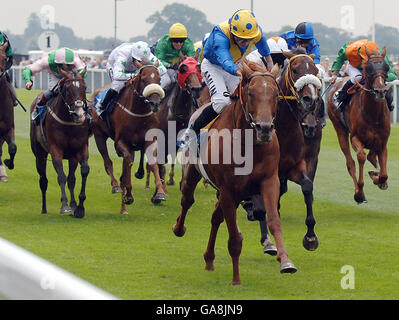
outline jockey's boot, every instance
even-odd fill
[[[214,110],[213,105],[213,104],[208,105],[210,106],[205,107],[205,108],[199,116],[186,130],[182,136],[177,142],[177,146],[180,147],[184,147],[188,145],[190,141],[190,131],[194,131],[196,136],[199,136],[201,128],[202,129],[203,128],[210,122],[218,116],[218,113]]]
[[[334,103],[335,107],[341,111],[343,110],[343,106],[347,104],[348,103],[350,99],[350,94],[349,96],[348,91],[353,85],[353,84],[351,80],[348,80],[341,89],[335,92],[334,95],[333,100],[334,98]]]
[[[393,86],[391,86],[387,92],[386,95],[387,104],[390,111],[391,113],[394,109],[393,98]]]
[[[50,99],[53,98],[55,93],[51,90],[46,90],[42,95],[42,96],[40,100],[35,107],[32,113],[31,118],[31,119],[35,121],[36,125],[38,125],[40,120],[39,117],[39,108],[44,108]]]
[[[111,100],[117,96],[118,92],[111,88],[107,91],[107,92],[102,103],[97,104],[96,108],[96,112],[100,119],[101,118],[103,121],[104,119],[102,115],[108,105]]]

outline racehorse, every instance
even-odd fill
[[[328,113],[337,134],[339,144],[341,149],[345,156],[347,169],[354,182],[355,188],[354,200],[359,204],[367,202],[363,189],[364,185],[363,171],[366,158],[378,171],[370,171],[369,174],[374,184],[384,191],[388,188],[387,159],[387,144],[390,133],[390,112],[388,108],[385,96],[389,88],[385,84],[389,68],[384,59],[386,52],[385,46],[381,53],[366,51],[368,58],[363,64],[365,82],[364,86],[358,82],[356,85],[358,89],[353,95],[349,103],[342,114],[333,104],[333,94],[341,87],[341,82],[337,82],[333,88],[329,97],[328,104]],[[349,139],[353,149],[356,153],[359,167],[358,178],[356,176],[356,166],[351,154],[349,144]],[[369,153],[366,155],[364,149],[368,149]],[[355,88],[351,88],[352,92],[357,90]]]
[[[166,138],[165,145],[165,149],[163,163],[167,163],[167,157],[170,153],[172,156],[172,161],[171,170],[169,174],[169,178],[167,185],[175,185],[174,176],[175,159],[176,151],[176,134],[187,127],[191,116],[196,109],[197,104],[196,101],[199,97],[202,88],[201,83],[202,81],[200,67],[196,59],[191,57],[185,57],[181,62],[178,69],[178,82],[174,84],[175,88],[172,88],[171,91],[176,90],[175,95],[174,103],[170,106],[168,96],[164,99],[158,113],[159,124],[159,128],[164,134]],[[165,178],[166,169],[164,164],[159,164],[160,175],[163,182]],[[151,172],[149,167],[147,165],[147,176],[146,187],[149,187],[149,177]],[[172,124],[173,133],[169,129],[169,125]],[[168,134],[172,134],[175,138],[171,139]],[[138,172],[143,171],[143,170],[139,168]],[[170,146],[173,150],[169,150]],[[169,139],[172,144],[169,144]]]
[[[80,75],[74,75],[61,69],[59,70],[63,77],[58,83],[54,90],[59,93],[56,96],[49,104],[48,110],[43,123],[37,125],[31,119],[30,130],[31,147],[36,159],[36,167],[40,177],[39,183],[42,194],[42,213],[47,214],[46,197],[46,193],[48,185],[48,180],[46,174],[46,167],[48,154],[51,154],[52,162],[57,174],[58,180],[61,190],[61,199],[62,205],[59,213],[69,213],[77,218],[83,218],[85,214],[84,202],[86,198],[85,190],[87,178],[90,170],[88,163],[89,153],[88,149],[89,129],[89,122],[87,114],[86,89],[84,78],[85,71]],[[74,191],[76,181],[75,170],[80,162],[82,179],[81,190],[79,196],[79,204],[76,203]],[[63,159],[68,159],[69,163],[69,172],[67,178],[63,169]],[[31,114],[37,103],[41,99],[41,94],[34,99],[31,108]],[[65,188],[67,183],[71,198],[69,206]]]
[[[322,135],[322,127],[316,116],[322,106],[320,93],[321,83],[317,76],[318,70],[313,61],[315,55],[306,55],[301,48],[283,54],[290,60],[278,81],[282,93],[276,118],[276,129],[280,147],[279,177],[280,181],[280,194],[278,208],[280,214],[281,198],[288,190],[288,179],[300,185],[304,196],[307,215],[306,219],[307,231],[303,239],[303,247],[310,251],[316,250],[318,246],[318,238],[314,231],[315,221],[313,213],[313,183],[317,167]],[[264,252],[274,255],[275,250],[268,236],[266,221],[264,219],[264,208],[258,205],[254,207],[254,214],[260,220],[261,232],[261,242],[264,246]],[[253,204],[259,204],[257,200],[253,198]]]
[[[132,194],[131,173],[131,167],[134,161],[134,151],[145,150],[156,142],[155,138],[146,142],[146,133],[150,130],[158,127],[158,119],[156,113],[164,96],[164,92],[160,86],[160,76],[157,67],[153,65],[146,65],[138,64],[139,68],[135,76],[127,82],[125,87],[117,99],[115,110],[110,114],[106,116],[106,121],[101,120],[96,113],[93,104],[97,95],[106,89],[105,87],[98,90],[94,93],[90,101],[93,115],[93,131],[97,147],[103,158],[105,170],[111,179],[112,192],[122,192],[122,197],[121,214],[127,214],[126,205],[130,205],[134,202],[134,198]],[[106,143],[108,138],[114,139],[115,145],[115,149],[119,157],[123,157],[123,167],[122,174],[120,178],[120,188],[113,174],[113,164],[109,156]],[[158,165],[156,164],[151,164],[155,176],[156,186],[156,190],[152,198],[153,201],[159,202],[166,200],[166,196],[160,179]]]
[[[279,70],[278,65],[269,74],[264,66],[242,60],[241,67],[243,78],[235,94],[238,98],[224,110],[211,126],[205,156],[201,159],[199,164],[190,163],[184,166],[184,173],[181,187],[182,193],[181,205],[182,210],[173,229],[175,235],[180,237],[184,235],[186,230],[184,223],[187,212],[194,202],[194,191],[204,172],[218,191],[219,197],[211,219],[212,226],[208,246],[204,256],[206,264],[206,270],[214,270],[213,262],[215,257],[214,247],[219,226],[225,219],[229,233],[228,248],[233,262],[233,285],[240,285],[239,268],[239,257],[241,252],[243,239],[237,225],[236,208],[243,199],[255,193],[260,193],[267,209],[268,225],[276,241],[281,273],[295,273],[296,268],[289,258],[283,243],[281,235],[281,224],[277,209],[280,186],[278,177],[279,145],[274,128],[274,121],[277,109],[278,89],[275,78]],[[253,169],[245,174],[235,174],[241,166],[235,159],[228,164],[211,161],[215,153],[222,160],[224,150],[229,150],[241,155],[241,150],[233,150],[238,141],[240,148],[247,143],[253,155],[246,155],[253,165]],[[219,134],[227,131],[231,139],[226,139]]]
[[[0,48],[0,95],[1,99],[0,106],[0,182],[7,182],[8,178],[5,167],[2,162],[2,147],[5,140],[8,145],[8,152],[11,159],[5,159],[4,163],[10,170],[14,169],[14,160],[17,149],[15,142],[14,110],[13,103],[13,99],[10,91],[5,68],[6,68],[6,51],[8,47],[8,42],[5,42]]]

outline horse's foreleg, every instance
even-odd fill
[[[205,253],[204,254],[204,259],[206,263],[205,269],[209,271],[213,271],[214,269],[214,264],[213,264],[215,257],[215,244],[218,230],[220,225],[224,220],[223,213],[221,209],[220,202],[218,201],[216,205],[215,209],[212,215],[211,222],[212,227],[211,230],[208,243],[207,249]]]
[[[353,136],[351,140],[352,146],[354,150],[356,153],[359,166],[357,185],[355,189],[355,193],[354,197],[355,201],[359,204],[368,202],[367,201],[364,192],[364,165],[367,158],[366,154],[364,150],[364,146],[356,136]]]
[[[15,143],[14,128],[11,128],[9,132],[5,139],[8,145],[8,151],[10,158],[11,159],[6,159],[5,158],[4,163],[10,170],[14,169],[14,159],[17,151],[17,147]]]
[[[162,185],[164,193],[167,194],[168,194],[168,192],[165,181],[166,172],[166,168],[165,164],[158,164],[159,172]]]
[[[103,159],[104,163],[104,167],[106,172],[110,177],[111,179],[112,193],[121,193],[122,191],[118,184],[113,172],[113,164],[109,156],[107,147],[106,143],[107,139],[108,138],[104,136],[99,134],[95,134],[95,141],[98,149]]]
[[[5,167],[3,164],[2,159],[2,145],[4,142],[5,141],[0,138],[0,182],[8,182],[8,178]]]
[[[182,177],[181,190],[182,194],[181,201],[181,213],[177,219],[177,223],[172,228],[175,235],[181,237],[185,234],[186,228],[184,225],[187,212],[194,202],[194,192],[196,187],[198,183],[202,177],[198,172],[193,164],[189,164],[183,167],[184,172]]]
[[[175,159],[172,159],[171,169],[169,173],[169,180],[167,181],[167,185],[172,185],[172,186],[176,184],[174,179],[175,171],[174,173],[175,167]]]
[[[151,172],[151,168],[147,162],[146,165],[146,179],[145,188],[148,189],[150,188],[150,182]]]
[[[166,186],[164,186],[164,179],[161,179],[161,176],[159,166],[157,160],[157,148],[156,144],[154,149],[154,143],[156,143],[156,141],[146,141],[144,150],[152,150],[153,154],[151,156],[151,162],[148,163],[149,166],[154,175],[155,181],[155,190],[154,194],[151,199],[152,203],[156,205],[160,204],[162,201],[166,201],[166,194],[165,190]],[[161,173],[163,173],[164,174],[165,173],[161,171]]]
[[[140,158],[139,167],[136,173],[135,172],[135,177],[138,179],[143,179],[145,174],[144,169],[144,150],[140,150]]]
[[[86,200],[86,196],[85,192],[87,179],[88,175],[89,175],[90,169],[88,162],[88,153],[87,149],[85,153],[83,156],[82,160],[80,161],[81,171],[82,181],[81,190],[79,196],[79,203],[75,211],[74,212],[74,216],[77,218],[83,218],[85,215],[84,201]]]
[[[243,239],[240,231],[237,224],[237,220],[236,213],[237,205],[230,191],[223,188],[221,188],[220,193],[220,197],[219,199],[224,218],[229,232],[228,247],[229,253],[232,259],[233,269],[233,278],[232,285],[240,285],[239,266],[239,258],[241,253],[242,247],[242,243]]]
[[[39,179],[39,185],[41,190],[42,196],[42,209],[41,213],[44,214],[48,213],[47,212],[46,201],[46,193],[48,185],[48,180],[46,175],[47,157],[48,153],[42,152],[44,153],[37,153],[35,154],[36,160],[36,168],[40,178]]]
[[[62,205],[60,211],[61,214],[65,213],[69,213],[73,210],[68,206],[68,200],[67,198],[65,189],[67,181],[67,178],[64,172],[62,160],[63,158],[62,154],[51,152],[52,158],[52,162],[57,174],[57,180],[59,185],[61,189],[61,199]]]
[[[261,193],[265,207],[267,215],[267,223],[270,230],[275,240],[276,245],[277,249],[277,259],[280,263],[280,273],[291,273],[296,272],[297,269],[289,258],[282,239],[282,230],[280,218],[277,210],[277,206],[280,192],[279,184],[279,179],[276,173],[274,176],[261,182]]]
[[[78,163],[77,159],[76,158],[73,158],[69,159],[69,171],[67,179],[67,182],[68,188],[70,192],[70,207],[72,211],[73,212],[74,212],[77,206],[75,195],[74,191],[76,183],[76,178],[75,173]]]

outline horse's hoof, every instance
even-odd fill
[[[0,182],[6,182],[4,183],[8,182],[8,177],[4,176],[1,176],[0,178]]]
[[[358,205],[366,203],[368,203],[367,199],[363,196],[360,196],[356,194],[354,195],[354,199]]]
[[[8,169],[13,170],[14,168],[14,163],[10,161],[12,160],[9,159],[5,159],[4,162],[5,166],[6,165]]]
[[[297,268],[295,266],[291,261],[287,261],[287,262],[281,264],[280,269],[280,273],[285,274],[290,273],[288,274],[293,274],[293,273],[297,272]]]
[[[128,211],[126,210],[121,210],[120,214],[123,215],[128,215]]]
[[[123,203],[127,205],[131,205],[134,201],[134,200],[133,196],[124,196],[123,199]]]
[[[60,211],[60,214],[71,213],[72,213],[72,209],[70,207],[66,206],[67,207],[62,207]]]
[[[166,184],[169,186],[174,186],[176,184],[174,180],[168,180]]]
[[[157,194],[153,196],[151,200],[153,204],[158,205],[163,201],[166,201],[166,195],[161,193],[157,193]]]
[[[144,178],[145,174],[144,172],[136,172],[135,175],[136,178],[141,180],[142,179]]]
[[[305,234],[305,236],[303,239],[303,246],[306,250],[311,251],[315,251],[318,247],[319,245],[317,236],[311,237],[307,237]]]
[[[274,245],[274,244],[268,241],[264,244],[264,253],[267,254],[268,254],[272,256],[276,256],[277,254],[277,249]]]
[[[177,229],[176,227],[176,223],[172,228],[172,229],[174,233],[177,237],[182,237],[184,236],[186,231],[186,227],[184,225],[182,229]]]
[[[240,280],[233,280],[232,284],[233,286],[240,285],[241,285],[241,284]]]
[[[385,183],[378,184],[378,187],[382,190],[387,190],[388,188],[388,183],[387,182],[383,182]]]
[[[113,186],[115,187],[112,187],[112,194],[118,193],[122,193],[122,191],[121,187],[117,186]]]
[[[80,207],[76,208],[73,214],[74,217],[77,218],[83,218],[85,215],[85,209],[83,208],[78,208]]]

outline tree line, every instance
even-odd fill
[[[199,10],[192,8],[185,4],[173,3],[164,7],[161,11],[157,11],[145,20],[153,26],[146,35],[134,36],[128,40],[132,42],[141,40],[153,44],[166,33],[170,26],[176,22],[181,22],[187,27],[190,38],[195,42],[201,40],[206,33],[211,31],[214,26],[208,21],[205,14]],[[348,41],[366,38],[371,38],[370,34],[353,37],[350,33],[345,30],[326,26],[321,23],[313,23],[316,37],[320,43],[321,55],[336,55],[340,47]],[[92,50],[109,50],[123,42],[122,41],[100,36],[90,39],[86,39],[76,36],[71,28],[56,24],[54,30],[60,38],[61,42],[60,46],[64,46],[77,49],[82,48]],[[37,40],[39,36],[43,31],[40,24],[40,18],[36,13],[32,13],[28,19],[26,27],[22,35],[17,35],[7,30],[5,30],[12,44],[15,53],[25,54],[30,50],[39,50]],[[376,41],[379,46],[387,46],[388,53],[391,55],[399,55],[399,29],[392,27],[377,24],[375,32],[376,36]],[[279,30],[263,30],[266,37],[274,36],[290,30],[294,30],[295,26],[286,25]]]

